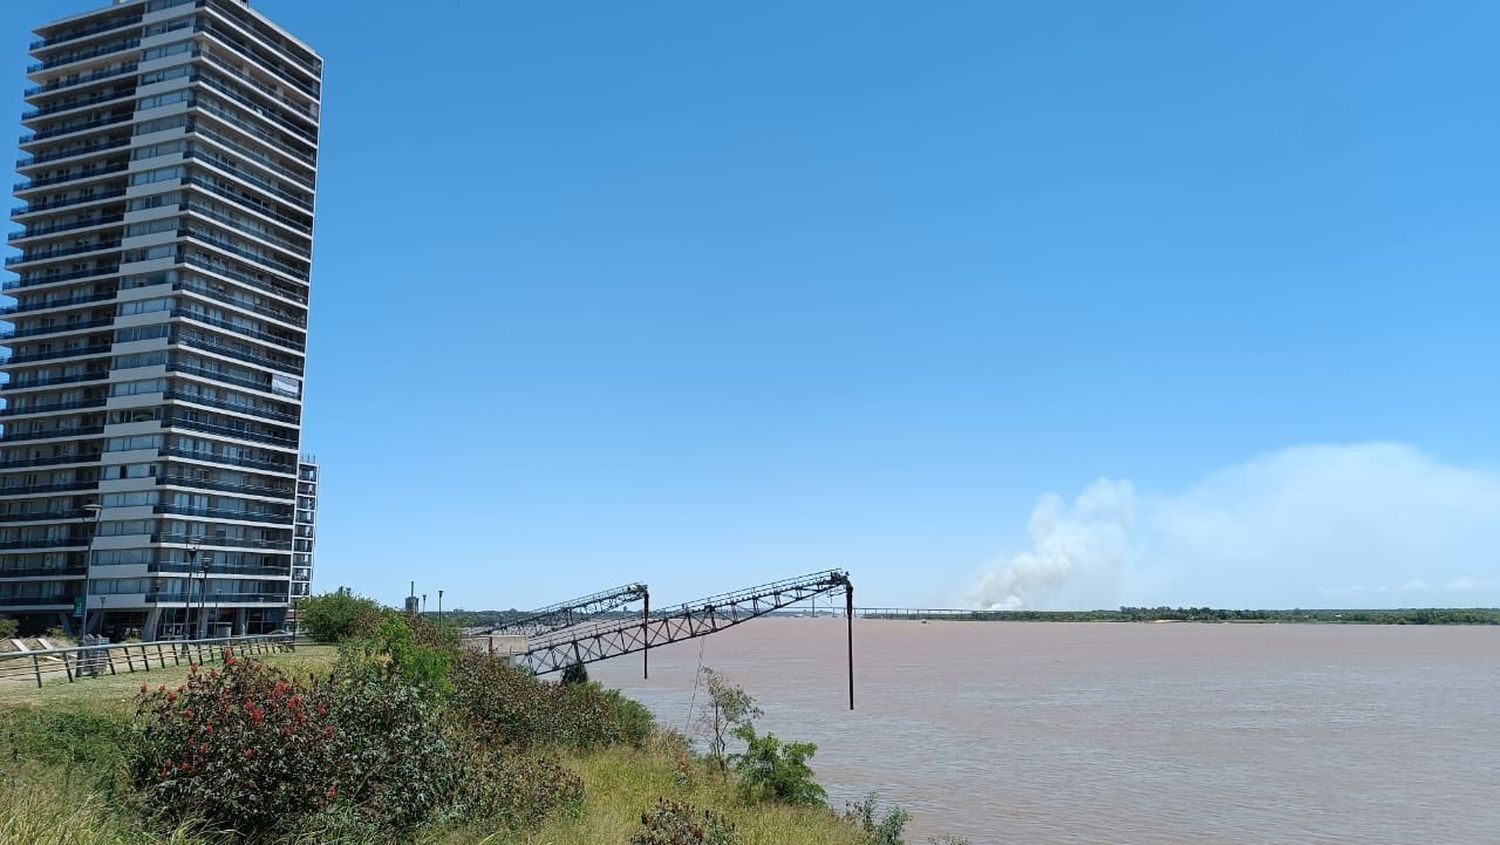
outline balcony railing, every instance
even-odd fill
[[[318,92],[289,73],[282,66],[280,62],[270,56],[265,56],[245,45],[241,44],[237,37],[221,30],[205,22],[200,22],[195,27],[195,31],[208,33],[236,52],[247,57],[261,66],[272,70],[278,80],[298,89],[316,101],[320,98]],[[304,66],[304,72],[318,78],[318,72]]]
[[[52,596],[0,596],[0,607],[72,606],[74,602],[74,595],[54,595]]]
[[[162,428],[186,429],[221,436],[264,443],[291,449],[297,448],[298,440],[268,433],[222,425],[178,418],[162,419]]]
[[[48,387],[59,385],[104,380],[109,379],[109,371],[88,373],[66,376],[57,376],[16,380],[0,385],[0,391],[15,390]]]
[[[177,372],[193,376],[208,378],[223,383],[270,393],[271,385],[267,382],[260,382],[252,379],[236,376],[232,374],[205,368],[184,362],[173,361],[166,364],[167,372]]]
[[[200,95],[190,101],[189,105],[230,125],[274,149],[279,153],[285,155],[310,167],[315,166],[315,153],[305,150],[296,149],[278,137],[242,119],[227,110],[207,101]]]
[[[97,215],[92,218],[37,228],[28,228],[23,231],[8,233],[8,240],[13,241],[87,228],[100,225],[123,222],[124,214],[110,214],[108,215]]]
[[[14,469],[45,466],[55,466],[67,464],[99,462],[100,458],[98,453],[82,455],[58,455],[42,458],[0,459],[0,469]]]
[[[175,283],[172,290],[193,293],[233,307],[296,326],[305,327],[306,322],[303,316],[271,308],[264,305],[239,300],[222,292],[214,290],[204,285],[189,280]],[[7,313],[0,308],[0,315]]]
[[[157,486],[174,486],[258,496],[290,498],[296,493],[291,487],[279,488],[248,484],[210,481],[186,476],[167,475],[157,477]]]
[[[219,318],[213,317],[191,309],[173,309],[170,317],[189,319],[208,325],[237,333],[252,338],[277,344],[300,353],[305,350],[305,344],[297,340],[268,333]]]
[[[212,604],[256,603],[279,604],[288,604],[289,600],[287,594],[263,593],[209,593],[206,600]],[[173,603],[184,602],[184,595],[180,592],[173,593],[146,593],[146,601],[150,603],[165,602]],[[194,597],[193,601],[197,601],[198,597]]]
[[[76,357],[100,355],[108,355],[112,348],[112,344],[107,343],[89,346],[43,353],[34,353],[13,355],[7,358],[0,354],[0,366],[27,364],[45,361]]]
[[[249,227],[250,221],[239,219],[216,211],[204,205],[194,202],[179,203],[179,209],[192,212],[233,228],[236,233],[272,243],[306,261],[310,260],[310,247],[297,243],[268,230],[260,231]]]
[[[216,248],[306,283],[309,279],[309,272],[305,269],[294,267],[269,256],[260,254],[219,238],[212,233],[189,226],[178,230],[177,237],[190,237]]]
[[[202,535],[174,534],[159,533],[150,535],[150,542],[191,545],[196,544],[219,548],[237,548],[270,549],[289,551],[291,547],[291,539],[234,538]]]
[[[67,88],[84,86],[94,82],[131,73],[138,69],[138,63],[130,62],[115,68],[103,68],[74,79],[60,79],[41,85],[29,87],[23,91],[23,96],[29,98],[37,95]]]
[[[288,577],[289,568],[285,566],[222,566],[216,563],[211,566],[210,576],[236,575],[276,577],[284,578]],[[162,562],[148,565],[148,572],[165,573],[181,573],[196,576],[201,575],[201,565],[184,562]],[[211,602],[214,597],[211,592],[207,597]],[[199,598],[195,591],[194,602]]]
[[[299,419],[297,415],[262,407],[202,396],[177,390],[164,391],[164,401],[183,401],[238,413],[251,415],[295,425]]]
[[[74,332],[114,325],[114,317],[86,321],[65,322],[52,325],[19,330],[0,330],[0,341]]]
[[[0,416],[7,417],[43,413],[52,413],[101,407],[106,405],[108,399],[92,399],[37,405],[15,406],[8,406],[0,410]]]
[[[56,57],[50,60],[32,64],[27,67],[27,74],[36,73],[45,70],[135,48],[139,46],[140,40],[136,38],[96,48],[92,50]]]
[[[228,98],[238,104],[244,111],[253,113],[274,126],[278,131],[291,136],[309,145],[315,146],[317,142],[316,135],[308,131],[283,115],[279,105],[268,108],[250,97],[232,88],[230,84],[202,73],[197,73],[190,77],[190,81],[204,84],[220,95]]]
[[[14,432],[8,431],[0,435],[0,443],[8,443],[57,438],[67,438],[97,435],[104,433],[104,426],[88,426],[69,429],[56,429],[48,431],[28,431]]]
[[[28,263],[59,259],[69,256],[95,252],[106,251],[120,248],[122,240],[113,240],[36,252],[30,252],[17,256],[6,257],[5,266],[13,266]]]
[[[0,549],[27,549],[34,548],[39,549],[72,547],[85,548],[90,541],[85,537],[59,538],[43,538],[30,539],[0,540]],[[0,599],[0,604],[4,603],[6,599]]]
[[[35,180],[25,181],[13,184],[13,191],[20,192],[70,182],[81,181],[122,172],[128,169],[128,163],[120,162],[101,168]]]
[[[175,332],[168,340],[168,344],[183,345],[249,363],[274,369],[300,377],[303,373],[300,366],[265,357],[256,353],[220,344],[212,340]]]
[[[108,275],[118,272],[118,266],[98,268],[68,273],[50,273],[39,276],[6,281],[0,289],[6,291],[20,288],[33,287]]]
[[[172,447],[158,449],[158,456],[202,461],[219,464],[235,466],[285,474],[295,474],[297,470],[295,462],[290,464],[267,461],[251,458],[244,458]]]
[[[93,294],[4,306],[0,306],[0,316],[26,313],[57,308],[64,308],[79,305],[89,304],[114,299],[116,295],[115,291],[101,294]]]
[[[54,484],[0,487],[0,496],[15,496],[95,490],[98,488],[98,480],[91,481],[77,481]]]
[[[16,160],[16,168],[25,168],[60,160],[107,151],[127,146],[131,143],[131,139],[127,137],[122,139],[94,144],[74,149],[63,150],[43,155],[26,157]]]
[[[238,511],[229,509],[188,507],[171,504],[159,504],[153,507],[153,513],[175,515],[211,518],[215,519],[288,525],[292,524],[293,518],[290,513],[282,514],[267,512]]]
[[[134,96],[136,88],[132,87],[126,88],[118,88],[82,99],[29,110],[22,113],[21,119],[25,121],[73,110],[90,107],[106,102]]]
[[[81,564],[72,566],[58,567],[35,566],[0,570],[0,579],[27,577],[77,577],[86,574],[86,567]],[[7,521],[10,515],[0,515],[0,522]],[[23,515],[32,518],[39,518],[45,515]],[[0,599],[1,604],[5,599]]]
[[[30,49],[37,50],[79,39],[132,26],[139,26],[142,22],[142,16],[137,15],[125,18],[106,21],[81,30],[72,30],[31,42]]]
[[[76,522],[89,516],[88,510],[34,510],[34,512],[26,513],[0,513],[0,522]]]
[[[52,129],[21,136],[19,140],[19,144],[28,144],[47,139],[95,129],[133,120],[133,113],[125,113],[82,123],[65,125]]]
[[[180,262],[226,277],[232,280],[280,297],[292,300],[304,305],[307,303],[307,296],[305,292],[279,286],[229,268],[218,265],[188,253]]]
[[[47,202],[31,203],[13,208],[11,213],[16,216],[24,215],[61,208],[106,200],[124,196],[127,189],[121,188],[116,190],[100,191],[85,195]]]

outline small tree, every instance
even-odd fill
[[[698,719],[700,729],[706,736],[709,746],[709,756],[722,773],[728,771],[728,742],[738,729],[750,727],[753,719],[761,717],[764,713],[756,704],[754,698],[741,687],[731,683],[723,675],[708,667],[700,669],[700,680],[707,694],[708,700]]]
[[[589,676],[585,665],[580,662],[575,662],[567,666],[563,671],[561,679],[561,684],[568,685],[587,684],[589,681]]]
[[[746,722],[735,729],[735,736],[747,743],[747,751],[733,756],[735,771],[739,775],[741,789],[747,798],[754,801],[775,800],[793,804],[820,805],[826,803],[826,791],[814,780],[814,774],[806,761],[816,753],[816,745],[811,743],[784,743],[773,734],[757,735],[752,726]]]
[[[14,638],[18,632],[19,624],[17,620],[9,617],[0,617],[0,639],[7,639]]]
[[[298,622],[313,639],[322,642],[338,642],[353,636],[367,636],[373,633],[385,612],[383,607],[375,600],[341,591],[301,599],[298,603]]]

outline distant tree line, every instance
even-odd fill
[[[1426,625],[1500,625],[1500,609],[1488,608],[1319,609],[1246,609],[1240,610],[1205,607],[1126,607],[1114,610],[1074,611],[1014,610],[932,611],[891,609],[861,611],[865,618],[924,618],[960,621],[1121,622],[1216,622]]]

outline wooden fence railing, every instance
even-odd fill
[[[65,676],[68,681],[108,674],[143,672],[190,663],[206,664],[219,661],[226,648],[238,656],[292,651],[295,647],[295,634],[269,634],[232,637],[79,646],[20,652],[0,652],[0,690],[4,689],[6,681],[33,681],[40,688],[47,677]]]

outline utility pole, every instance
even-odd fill
[[[442,602],[444,593],[444,589],[438,589],[438,596],[437,611],[440,624],[442,620]]]

